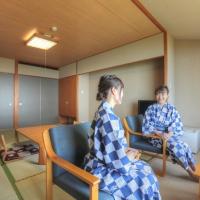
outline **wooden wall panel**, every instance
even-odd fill
[[[64,78],[63,78],[59,80],[59,113],[61,116],[68,117],[76,118],[77,116],[77,77],[76,75],[68,77]]]

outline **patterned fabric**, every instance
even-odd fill
[[[114,113],[111,107],[108,103],[103,101],[99,107],[98,111],[95,113],[95,117],[93,122],[91,126],[91,130],[89,134],[89,144],[90,152],[85,156],[84,167],[87,171],[100,178],[100,183],[99,188],[102,190],[112,194],[115,200],[160,200],[161,198],[159,191],[159,185],[156,177],[152,171],[149,165],[142,161],[136,160],[131,160],[126,156],[125,149],[127,147],[127,143],[124,135],[124,131],[120,120]]]
[[[148,107],[146,111],[144,116],[142,130],[143,134],[160,133],[164,133],[173,132],[173,135],[169,139],[167,142],[167,149],[171,158],[174,163],[178,163],[187,170],[188,169],[190,165],[194,165],[195,161],[190,148],[185,142],[181,141],[181,137],[183,134],[183,124],[182,124],[180,116],[178,112],[174,106],[168,103],[167,103],[162,106],[158,104],[154,104]],[[162,148],[162,140],[158,139],[149,139],[149,142],[154,146],[160,148]]]

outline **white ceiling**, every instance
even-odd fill
[[[169,33],[177,39],[200,39],[200,0],[140,0],[140,1],[144,6],[159,22]]]

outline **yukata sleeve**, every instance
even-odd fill
[[[175,108],[173,108],[171,116],[172,119],[170,124],[168,128],[168,132],[173,132],[174,134],[174,135],[178,136],[182,136],[183,134],[183,124],[181,120],[180,114],[178,112]]]
[[[142,128],[142,133],[145,135],[147,135],[155,132],[156,130],[155,125],[155,121],[154,123],[152,116],[153,112],[153,108],[151,105],[146,111],[143,119]]]
[[[120,129],[120,124],[119,120],[109,120],[103,124],[102,128],[102,132],[103,136],[102,139],[102,143],[104,151],[104,159],[105,163],[108,167],[117,171],[122,174],[129,174],[130,169],[131,165],[131,161],[128,158],[125,152],[124,139],[124,131]]]
[[[127,140],[125,136],[123,127],[120,119],[119,118],[119,123],[120,133],[120,137],[119,138],[121,139],[119,139],[123,147],[126,149],[128,146]]]

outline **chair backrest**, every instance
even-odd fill
[[[136,115],[134,116],[130,115],[125,117],[125,119],[129,128],[130,129],[134,131],[135,132],[142,132],[142,127],[143,115],[139,114],[141,115]],[[143,139],[143,137],[136,135],[133,134],[133,136],[131,133],[130,138],[131,142],[136,142],[142,139]]]
[[[79,167],[82,167],[84,157],[88,152],[89,151],[88,140],[87,141],[88,135],[87,137],[90,128],[90,124],[91,123],[87,122],[86,123],[82,123],[74,125],[64,125],[53,128],[49,130],[52,146],[56,154],[66,160],[67,160],[72,163]],[[56,177],[64,173],[66,171],[56,165],[53,165],[53,176]]]
[[[142,128],[143,116],[142,114],[138,114],[140,115],[130,116],[132,115],[126,116],[126,120],[129,127],[131,129],[136,132],[142,132]]]

